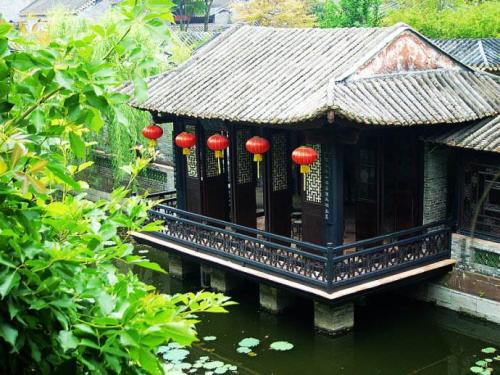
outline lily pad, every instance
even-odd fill
[[[202,338],[204,339],[202,340],[207,341],[214,341],[218,338],[215,336],[206,336]]]
[[[189,354],[189,351],[184,349],[172,349],[163,355],[163,358],[168,361],[176,361],[180,362],[184,360]]]
[[[203,365],[203,369],[204,368],[208,370],[214,370],[220,367],[224,366],[224,363],[220,361],[210,361],[212,362],[207,362]]]
[[[475,364],[475,365],[479,366],[484,367],[486,366],[487,362],[483,360],[478,360],[480,361],[476,361]]]
[[[237,352],[243,354],[247,354],[251,352],[251,349],[247,347],[243,347],[241,346],[236,349]]]
[[[496,352],[496,348],[492,347],[486,347],[488,348],[484,348],[481,350],[482,352],[487,354],[491,354]]]
[[[248,347],[250,348],[258,346],[260,342],[260,340],[252,337],[248,337],[250,338],[246,338],[240,341],[238,344],[241,347]]]
[[[226,367],[218,367],[220,368],[215,369],[214,374],[225,374],[228,370],[228,368]]]
[[[470,368],[470,371],[473,373],[480,374],[482,373],[484,369],[482,367],[474,366]]]
[[[278,351],[287,351],[293,349],[294,345],[288,342],[284,341],[279,341],[271,343],[270,348],[270,349]]]

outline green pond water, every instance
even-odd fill
[[[193,362],[201,356],[209,356],[211,360],[217,360],[238,366],[238,374],[325,374],[368,375],[376,374],[401,375],[409,374],[430,375],[470,374],[469,368],[478,360],[486,357],[480,349],[490,346],[500,348],[500,326],[488,323],[425,303],[416,302],[397,294],[380,294],[369,297],[355,308],[355,327],[353,331],[340,337],[331,337],[315,332],[313,328],[313,303],[306,299],[300,299],[293,309],[281,315],[273,315],[259,310],[258,299],[258,284],[247,282],[245,290],[231,296],[240,304],[229,308],[230,314],[209,314],[201,316],[202,322],[199,326],[199,337],[217,336],[215,341],[197,343],[190,351],[189,361]],[[170,293],[201,290],[199,280],[180,281],[159,273],[142,269],[139,274],[146,281],[155,285],[161,292]],[[254,349],[255,357],[237,353],[238,342],[245,337],[254,337],[261,340],[260,345]],[[294,344],[293,350],[282,352],[269,350],[269,343],[282,340]],[[160,251],[149,249],[149,258],[166,268],[167,255]],[[493,374],[500,374],[498,363]]]

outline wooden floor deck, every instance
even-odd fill
[[[345,286],[331,291],[327,291],[322,288],[304,284],[299,281],[293,280],[284,276],[275,274],[257,269],[253,267],[219,257],[215,255],[205,253],[178,243],[174,241],[158,237],[153,234],[133,232],[133,236],[140,242],[145,243],[158,248],[194,259],[202,263],[208,264],[226,269],[236,273],[243,277],[247,277],[295,291],[295,292],[330,301],[332,302],[349,298],[363,294],[371,293],[384,288],[394,287],[402,283],[411,282],[417,280],[421,280],[433,276],[437,273],[444,272],[453,266],[455,261],[451,259],[438,260],[432,263],[387,275],[372,280],[368,279],[353,285]]]

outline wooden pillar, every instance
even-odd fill
[[[325,152],[325,165],[324,169],[325,183],[325,234],[326,242],[330,243],[334,246],[343,244],[344,226],[343,203],[343,167],[344,163],[343,156],[343,145],[339,143],[331,143],[324,146]]]

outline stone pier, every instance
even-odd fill
[[[294,303],[295,297],[287,291],[280,289],[264,284],[259,284],[259,299],[261,308],[266,311],[273,313],[280,313],[284,311],[290,307]]]
[[[213,290],[224,293],[227,293],[239,288],[241,285],[242,287],[243,280],[220,269],[212,268],[210,272],[210,286]]]
[[[185,279],[190,276],[196,275],[199,271],[199,267],[196,263],[190,262],[183,258],[179,256],[173,254],[169,254],[168,269],[169,275],[173,277],[181,280]]]
[[[354,305],[352,301],[341,305],[332,305],[316,301],[314,303],[314,324],[316,329],[331,335],[336,335],[344,333],[351,330],[354,326]]]

